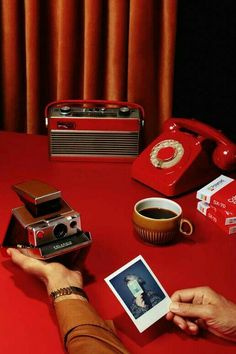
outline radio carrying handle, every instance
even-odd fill
[[[126,106],[133,108],[139,109],[141,112],[143,120],[144,118],[144,110],[142,106],[138,104],[130,102],[125,101],[107,100],[73,100],[69,99],[71,100],[62,100],[54,101],[48,104],[45,109],[45,117],[48,118],[48,113],[51,106],[54,106],[58,104],[58,105],[63,103],[68,104],[82,104],[80,105],[86,104],[90,104],[107,105]]]

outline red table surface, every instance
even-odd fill
[[[114,320],[120,338],[131,353],[156,353],[181,354],[208,353],[220,354],[235,353],[235,344],[220,339],[210,334],[205,334],[200,337],[189,337],[163,318],[141,334],[137,330],[103,279],[138,255],[142,255],[170,295],[177,289],[206,285],[210,286],[227,297],[236,302],[236,288],[235,284],[236,272],[235,262],[236,248],[236,236],[228,236],[196,210],[196,191],[174,199],[181,204],[185,216],[193,221],[195,228],[194,233],[190,239],[183,238],[174,244],[166,246],[152,246],[142,243],[134,233],[131,220],[132,210],[136,201],[145,197],[160,196],[157,192],[131,179],[131,163],[73,162],[51,162],[48,157],[48,140],[46,136],[0,132],[0,190],[1,196],[0,219],[0,238],[3,238],[13,208],[23,205],[11,187],[13,184],[32,179],[41,180],[61,190],[64,198],[70,206],[81,214],[82,228],[92,233],[93,243],[86,261],[87,269],[96,278],[85,287],[92,304],[103,318]],[[47,297],[43,284],[32,276],[26,274],[1,255],[1,266],[0,271],[1,289],[0,293],[1,311],[0,331],[1,335],[1,353],[7,353],[29,354],[55,353],[59,354],[64,352],[52,306]]]

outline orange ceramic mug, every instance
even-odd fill
[[[174,240],[179,233],[189,237],[193,232],[193,226],[191,222],[187,219],[183,217],[183,212],[181,206],[177,203],[169,199],[165,198],[151,197],[153,198],[149,198],[143,199],[137,202],[134,207],[132,219],[134,228],[143,241],[155,244],[161,244],[168,243]]]

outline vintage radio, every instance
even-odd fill
[[[140,151],[142,143],[142,133],[144,121],[144,111],[142,107],[135,103],[115,101],[95,100],[63,100],[50,103],[46,106],[45,113],[45,121],[48,129],[49,143],[49,155],[52,160],[62,160],[67,161],[74,160],[87,161],[85,160],[108,161],[132,161],[137,157]]]

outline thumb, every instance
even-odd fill
[[[10,256],[15,263],[16,260],[16,264],[19,258],[21,259],[22,255],[20,251],[16,249],[12,248],[8,248],[6,251],[9,256]]]
[[[210,305],[195,304],[189,303],[184,303],[174,302],[170,304],[170,308],[169,308],[171,312],[179,315],[183,317],[189,317],[205,319],[208,317],[209,317],[209,307]]]

